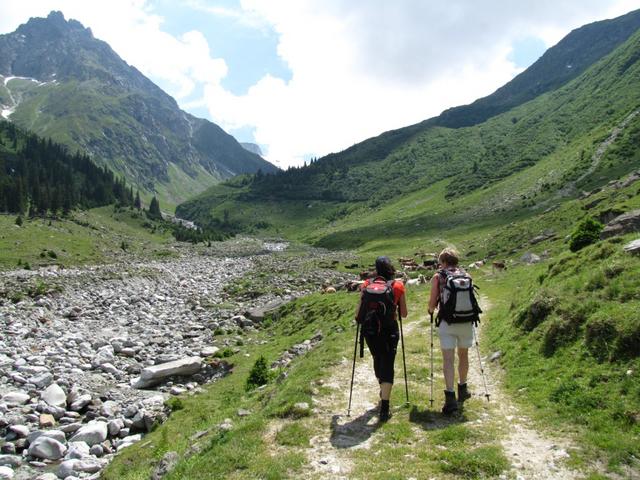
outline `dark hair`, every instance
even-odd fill
[[[392,280],[395,275],[395,269],[391,263],[390,259],[385,256],[381,256],[376,259],[375,264],[377,275],[384,277],[387,280]]]

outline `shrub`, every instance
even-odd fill
[[[23,219],[21,215],[16,216],[15,225],[19,226],[20,228],[23,224]]]
[[[571,319],[556,319],[550,323],[546,331],[543,339],[542,350],[546,357],[553,355],[558,348],[572,342],[577,338],[579,330],[579,324]]]
[[[614,344],[614,351],[613,360],[621,360],[632,359],[640,356],[640,350],[638,346],[640,345],[640,317],[627,319],[619,328],[617,337]]]
[[[175,397],[171,397],[173,398],[170,398],[165,401],[165,405],[173,412],[178,411],[184,409],[184,403],[181,398]]]
[[[270,373],[267,364],[266,360],[264,356],[260,356],[256,361],[253,366],[251,370],[247,379],[246,386],[246,390],[251,390],[257,387],[267,384],[270,378]]]
[[[600,362],[607,360],[610,356],[613,349],[613,343],[616,337],[616,329],[613,321],[608,318],[599,318],[591,320],[586,326],[585,333],[585,345],[590,354]]]
[[[578,224],[570,236],[569,247],[572,252],[575,252],[599,240],[599,236],[603,228],[603,225],[595,219],[588,217]]]
[[[526,331],[532,331],[547,318],[548,315],[553,311],[556,301],[554,298],[550,297],[543,291],[539,296],[535,298],[529,306],[521,311],[515,318],[515,324]]]

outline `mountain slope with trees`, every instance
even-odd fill
[[[259,156],[246,150],[232,137],[215,124],[182,111],[174,100],[132,66],[123,61],[106,43],[94,38],[90,30],[74,20],[67,21],[60,12],[53,12],[46,18],[33,18],[10,34],[0,35],[0,74],[4,80],[0,85],[0,102],[7,112],[6,116],[17,125],[89,154],[94,160],[113,169],[149,192],[157,192],[168,203],[174,204],[218,181],[240,173],[273,172],[278,169]]]
[[[88,157],[79,153],[70,154],[64,146],[25,132],[8,122],[0,120],[0,212],[44,216],[48,214],[55,216],[59,213],[67,214],[75,207],[90,208],[102,206],[117,202],[121,205],[132,206],[134,202],[133,189],[106,167],[99,167]]]

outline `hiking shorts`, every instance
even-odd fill
[[[365,335],[364,337],[367,345],[373,358],[374,371],[377,378],[380,383],[394,383],[394,367],[395,359],[399,337],[399,332],[397,322],[395,322],[395,328],[384,329],[377,335]]]
[[[439,335],[441,347],[442,350],[446,350],[458,348],[471,348],[473,344],[473,325],[471,322],[465,323],[454,323],[450,324],[443,320],[440,322],[439,329]]]

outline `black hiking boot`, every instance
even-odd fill
[[[392,416],[390,411],[389,400],[381,400],[381,403],[379,415],[379,421],[382,422],[387,422],[391,417]]]
[[[457,396],[459,404],[460,403],[462,403],[473,396],[469,393],[467,386],[467,382],[463,384],[458,384],[457,388],[458,392],[458,396]]]
[[[452,414],[458,410],[458,404],[456,400],[455,393],[445,390],[445,402],[442,408],[442,413],[446,415]]]

